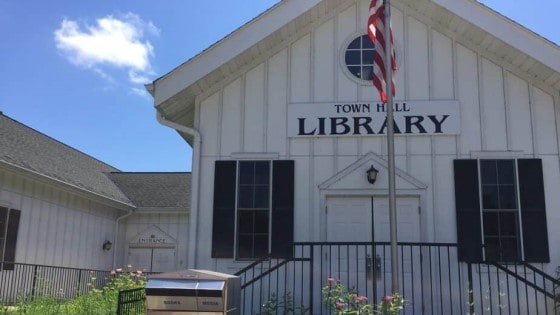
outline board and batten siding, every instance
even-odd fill
[[[295,241],[317,241],[325,239],[321,225],[325,221],[318,185],[339,172],[369,152],[386,157],[386,139],[377,136],[316,138],[287,138],[287,106],[291,103],[308,102],[362,102],[379,100],[377,93],[371,85],[361,84],[349,78],[343,65],[343,49],[355,37],[365,32],[369,1],[363,0],[334,11],[333,17],[315,25],[273,52],[265,59],[255,61],[254,67],[225,84],[199,96],[196,103],[195,126],[202,133],[201,168],[201,183],[200,187],[198,265],[216,267],[219,263],[210,259],[212,213],[214,161],[221,159],[232,159],[236,153],[252,154],[256,160],[265,153],[277,154],[280,159],[295,159]],[[470,157],[477,152],[516,152],[512,157],[520,156],[542,158],[545,171],[544,175],[549,222],[560,218],[556,210],[560,204],[560,194],[553,191],[560,179],[558,143],[558,92],[534,82],[519,70],[501,66],[500,62],[449,36],[445,32],[423,22],[423,18],[394,7],[392,21],[399,67],[396,74],[397,100],[456,100],[460,103],[461,134],[457,136],[397,136],[395,140],[396,166],[429,186],[421,196],[422,216],[422,241],[456,242],[453,188],[453,159]],[[560,232],[549,226],[551,244],[560,241]],[[560,263],[560,253],[551,250],[552,262]]]
[[[102,245],[105,240],[114,241],[115,224],[116,214],[123,212],[95,202],[45,183],[36,181],[5,170],[0,170],[0,204],[16,209],[21,210],[15,261],[21,263],[104,270],[112,269],[113,257],[113,251],[102,251]]]

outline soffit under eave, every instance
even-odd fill
[[[510,19],[475,0],[465,0],[461,1],[453,0],[417,0],[406,2],[410,4],[429,1],[429,5],[430,11],[434,13],[430,16],[432,20],[437,21],[443,25],[447,25],[439,19],[443,12],[449,12],[481,30],[506,43],[515,49],[546,65],[555,71],[560,73],[560,48],[557,44],[530,30],[524,26]]]
[[[404,1],[397,0],[393,2],[397,7],[416,19],[429,26],[433,29],[451,38],[458,43],[478,53],[482,56],[502,66],[513,73],[533,83],[537,83],[554,93],[560,89],[560,47],[550,41],[479,3],[469,0],[461,1],[486,18],[489,14],[495,22],[502,27],[507,26],[512,34],[529,37],[531,41],[539,45],[549,53],[543,55],[548,65],[507,43],[502,39],[479,27],[455,13],[434,2],[447,3],[447,0],[426,0]],[[557,59],[552,56],[559,55]]]
[[[174,123],[191,128],[195,128],[194,123],[194,114],[195,110],[194,106],[195,102],[195,96],[185,97],[186,92],[182,95],[177,95],[156,107],[156,110],[162,115],[165,120],[174,122]],[[192,148],[194,144],[194,137],[191,135],[175,130]]]
[[[70,192],[83,197],[87,199],[95,201],[117,210],[127,212],[134,211],[137,207],[123,194],[127,201],[116,199],[70,183],[38,172],[34,170],[2,160],[0,160],[0,168],[35,181],[66,191]]]

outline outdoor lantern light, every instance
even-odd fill
[[[367,171],[366,173],[367,175],[367,179],[370,184],[374,184],[376,182],[377,176],[379,171],[372,165]]]
[[[102,250],[108,251],[110,250],[112,246],[112,242],[107,240],[103,243],[102,248],[104,249]]]

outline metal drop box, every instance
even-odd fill
[[[146,303],[147,315],[192,315],[196,314],[205,315],[216,315],[221,314],[236,315],[240,315],[240,277],[211,271],[190,269],[188,270],[153,275],[148,279],[146,287]]]

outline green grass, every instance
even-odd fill
[[[103,315],[116,314],[119,291],[131,289],[145,286],[146,279],[141,272],[135,272],[128,270],[117,269],[113,272],[107,285],[101,289],[94,288],[93,283],[96,279],[92,277],[89,284],[90,288],[89,292],[71,300],[61,300],[52,296],[24,297],[20,298],[15,306],[6,306],[0,302],[0,315]]]

